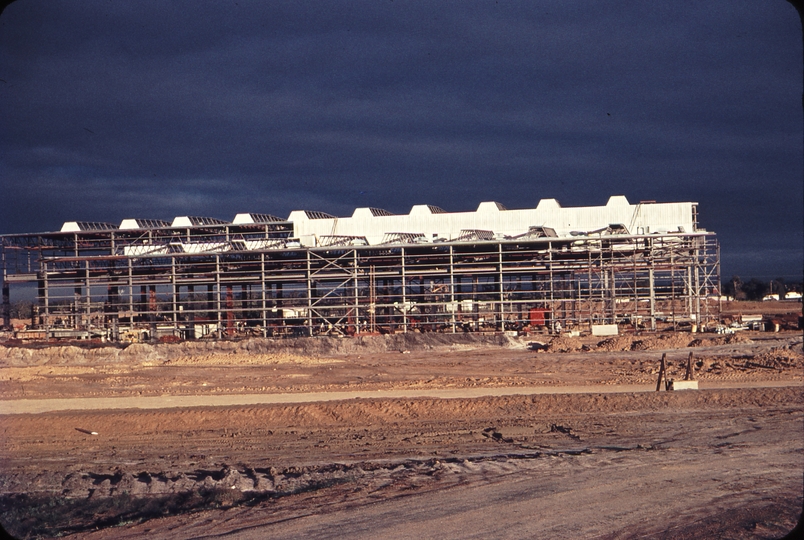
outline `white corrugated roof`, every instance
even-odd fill
[[[315,245],[315,238],[324,235],[366,236],[370,244],[381,244],[388,234],[404,231],[420,234],[429,239],[438,238],[453,240],[461,237],[462,231],[473,230],[490,231],[497,237],[525,236],[532,227],[541,227],[560,237],[566,237],[573,233],[587,233],[591,231],[627,231],[631,234],[645,234],[675,232],[692,232],[695,228],[693,207],[698,203],[688,202],[630,204],[625,196],[611,196],[605,206],[562,207],[556,199],[542,199],[535,208],[510,210],[493,201],[480,203],[476,211],[448,213],[433,205],[415,205],[407,215],[378,215],[368,209],[358,209],[349,217],[313,220],[303,211],[292,212],[289,218],[294,224],[294,236],[301,238],[305,245]]]

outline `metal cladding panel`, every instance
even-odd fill
[[[586,232],[603,229],[613,224],[623,224],[631,234],[679,231],[679,226],[688,233],[694,230],[693,210],[694,202],[629,204],[624,197],[612,197],[606,206],[562,208],[555,200],[543,200],[536,209],[504,210],[494,203],[482,203],[476,212],[430,213],[425,205],[415,206],[410,215],[373,215],[369,212],[355,212],[352,217],[313,220],[293,212],[289,219],[294,222],[295,236],[302,238],[326,235],[365,236],[371,245],[380,243],[385,233],[422,233],[429,240],[437,237],[453,240],[459,237],[462,230],[487,230],[499,235],[514,236],[525,233],[534,225],[554,228],[559,237],[565,237],[576,231]]]
[[[646,232],[663,232],[667,231],[672,232],[677,231],[679,227],[683,227],[685,232],[690,232],[694,231],[696,226],[693,215],[693,207],[696,203],[688,202],[681,203],[642,205],[642,214],[637,217],[635,227],[646,227]]]

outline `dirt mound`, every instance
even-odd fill
[[[735,344],[749,344],[753,343],[748,337],[738,334],[733,334],[724,336],[691,338],[691,334],[679,332],[645,336],[631,336],[625,335],[608,338],[599,342],[594,350],[610,352],[629,351],[664,350],[692,347],[702,347]]]
[[[632,341],[629,350],[634,351],[639,351],[652,350],[654,345],[650,340],[646,339],[636,339]]]
[[[691,347],[699,347],[714,346],[736,344],[750,344],[754,342],[751,339],[739,333],[731,334],[722,336],[701,338],[697,338],[691,341],[688,346]]]
[[[320,337],[288,339],[270,339],[256,338],[239,341],[208,341],[204,340],[165,344],[134,343],[124,347],[114,346],[87,348],[70,345],[33,348],[0,346],[0,367],[14,367],[52,365],[81,365],[94,366],[121,363],[125,364],[198,363],[215,364],[310,363],[310,358],[320,360],[329,357],[400,351],[446,351],[493,347],[512,348],[524,348],[527,344],[518,338],[502,334],[472,334],[406,333],[404,334],[360,336],[349,338]]]
[[[220,354],[185,356],[168,360],[164,363],[171,366],[188,365],[202,365],[206,366],[219,365],[237,366],[256,365],[276,365],[283,364],[316,365],[344,362],[338,359],[292,354],[274,354],[230,354],[226,355]]]
[[[546,346],[545,350],[549,352],[557,352],[561,353],[566,352],[574,352],[582,350],[583,344],[580,339],[564,336],[559,336],[552,339]]]
[[[634,341],[632,337],[628,336],[615,336],[598,342],[596,349],[602,351],[612,352],[617,351],[630,351]]]
[[[730,358],[726,357],[706,356],[696,358],[696,368],[698,372],[716,375],[742,373],[761,372],[766,376],[784,372],[799,372],[804,366],[804,354],[798,345],[774,348],[755,353]]]
[[[689,335],[685,333],[674,333],[670,334],[661,334],[653,336],[633,336],[625,335],[612,337],[598,342],[595,350],[609,352],[632,351],[659,350],[682,348],[689,346],[690,340]]]
[[[774,349],[774,350],[754,356],[750,363],[757,367],[764,367],[780,369],[789,368],[798,368],[804,366],[804,356],[800,350],[786,349]]]
[[[273,342],[272,348],[280,347],[303,354],[332,355],[345,355],[367,353],[378,353],[398,351],[430,351],[463,350],[486,347],[510,347],[525,348],[525,342],[504,334],[481,334],[463,333],[459,334],[419,333],[412,332],[402,334],[357,336],[353,338],[305,338]]]
[[[746,336],[739,333],[734,333],[736,334],[731,334],[726,336],[724,340],[724,344],[750,343],[754,342]]]
[[[641,339],[644,344],[645,348],[644,350],[659,351],[667,349],[681,349],[690,346],[690,334],[683,332],[675,332],[671,334],[662,334]],[[639,349],[632,345],[631,350],[634,351],[644,349]]]

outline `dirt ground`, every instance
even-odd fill
[[[608,338],[529,338],[427,335],[273,342],[266,340],[210,344],[132,345],[125,349],[106,347],[0,347],[0,513],[4,527],[19,538],[66,536],[78,538],[251,538],[416,537],[779,538],[794,527],[801,513],[804,476],[804,361],[801,332],[743,333],[732,335],[673,333]],[[452,397],[352,399],[309,403],[109,410],[59,410],[36,414],[12,414],[2,407],[7,401],[102,397],[200,396],[389,390],[450,390]],[[701,391],[604,393],[619,385],[656,385],[661,355],[667,355],[669,378],[682,379],[691,352]],[[539,387],[556,393],[460,398],[462,390]],[[565,393],[576,386],[596,386],[601,392]]]
[[[327,338],[300,339],[296,349],[279,342],[282,348],[270,351],[276,343],[269,340],[250,340],[220,351],[212,344],[188,349],[178,345],[131,345],[121,353],[109,347],[85,350],[74,346],[33,349],[0,348],[0,392],[4,400],[83,397],[250,394],[426,388],[655,384],[662,354],[667,354],[669,378],[682,378],[690,352],[696,365],[696,378],[701,381],[745,381],[804,380],[801,361],[799,333],[746,332],[726,336],[680,333],[602,338],[506,338],[491,344],[471,336],[417,335],[390,348],[370,343],[364,349],[342,346],[343,340]]]

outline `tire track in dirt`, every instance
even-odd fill
[[[790,425],[800,425],[803,397],[799,387],[628,394],[559,394],[458,399],[378,399],[311,403],[149,410],[74,411],[0,416],[0,456],[10,471],[0,484],[3,507],[25,522],[26,516],[53,511],[52,502],[63,512],[50,531],[86,531],[92,527],[146,519],[153,533],[134,526],[131,531],[151,537],[185,537],[192,529],[202,536],[213,532],[194,529],[195,512],[228,507],[225,528],[215,519],[217,533],[273,522],[277,505],[287,510],[286,518],[300,517],[299,498],[310,497],[319,508],[352,507],[403,496],[504,482],[519,486],[520,472],[534,481],[530,490],[552,496],[556,510],[567,502],[555,491],[565,489],[559,477],[572,479],[581,473],[598,480],[597,493],[613,500],[616,493],[627,492],[634,475],[619,468],[628,455],[632,468],[650,463],[665,467],[675,458],[696,459],[692,472],[709,471],[706,461],[726,462],[740,458],[759,475],[745,482],[721,472],[708,481],[713,488],[750,494],[767,478],[781,486],[797,473],[789,463],[797,463],[799,442],[787,442]],[[190,529],[159,528],[152,518],[165,515],[166,511]],[[697,483],[674,492],[706,499]],[[117,538],[124,531],[115,527],[91,537]],[[74,429],[75,425],[98,431],[97,437]],[[658,474],[667,481],[675,478],[672,468]],[[244,523],[228,519],[242,510]],[[609,475],[616,475],[615,489],[609,490]],[[246,512],[257,504],[263,512]],[[588,489],[576,481],[576,490]],[[327,529],[316,532],[326,538]]]

